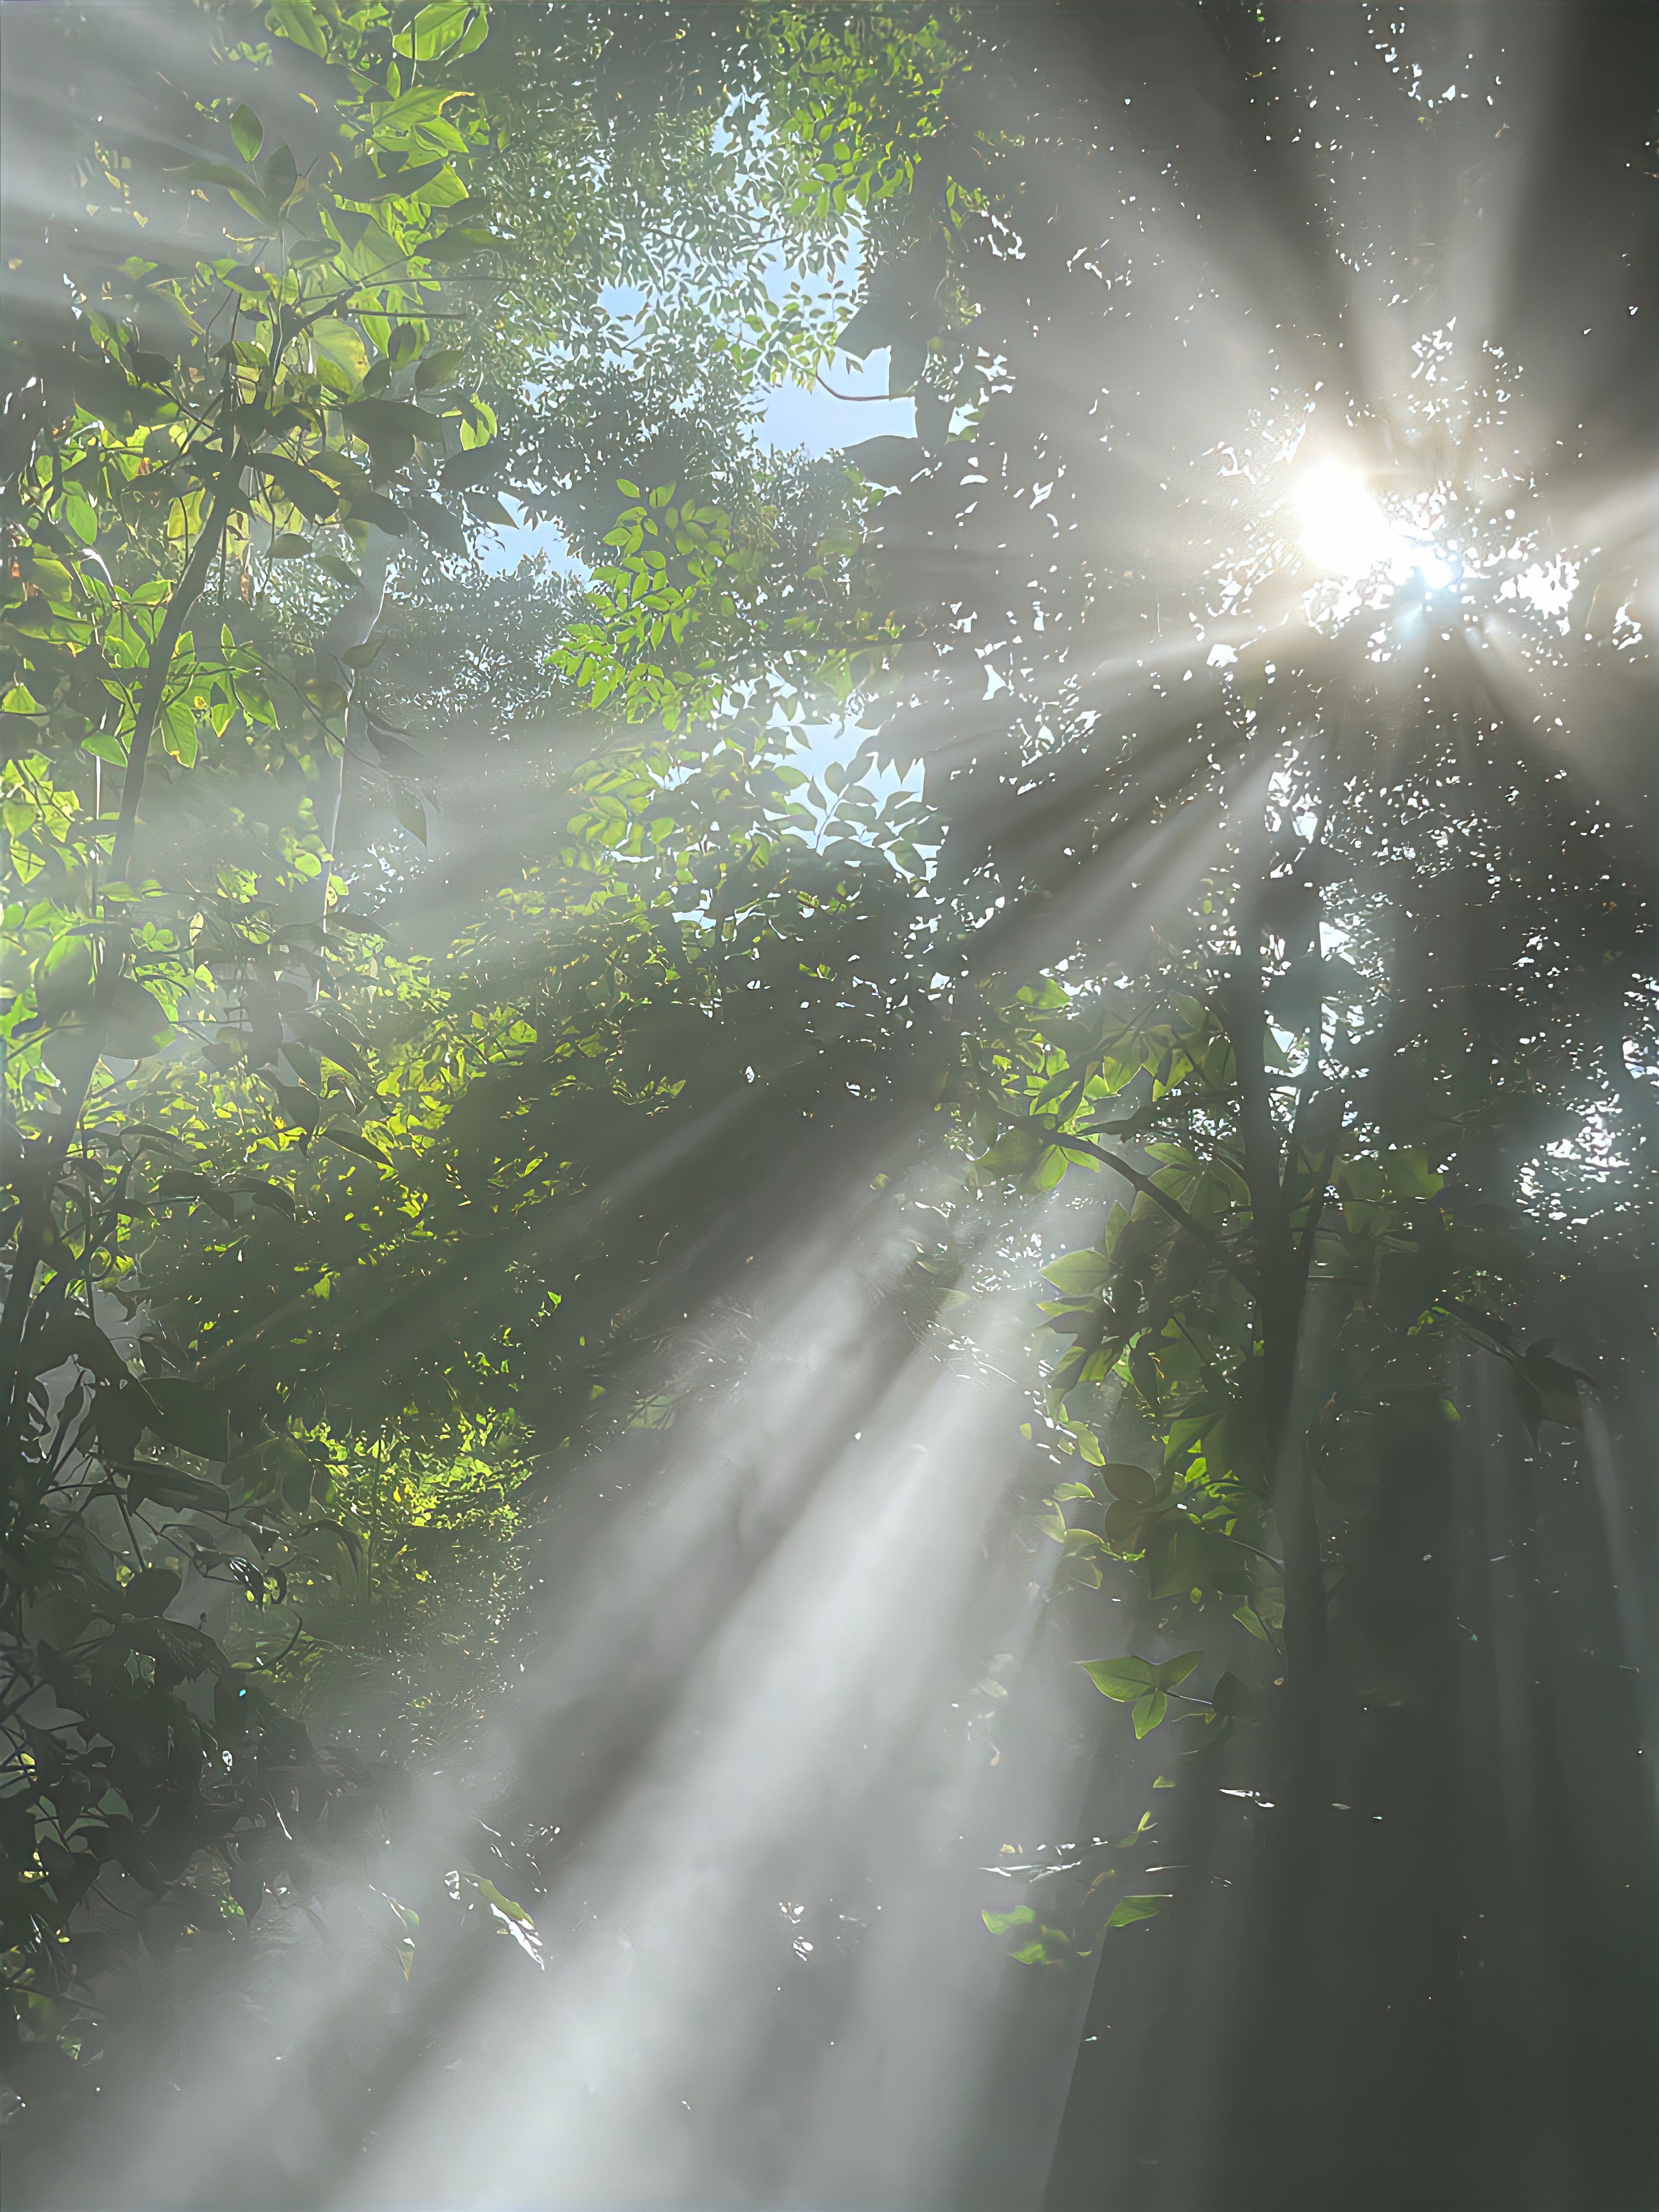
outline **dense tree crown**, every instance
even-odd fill
[[[1574,2038],[1569,2138],[1610,2204],[1648,2153],[1607,2116],[1640,2088],[1651,1935],[1636,1661],[1590,1600],[1547,1607],[1602,1545],[1641,1620],[1658,1004],[1653,922],[1650,466],[1652,23],[1633,11],[1400,9],[592,6],[401,0],[14,10],[8,16],[0,672],[4,823],[5,1946],[17,2139],[140,2072],[141,1990],[201,1958],[234,1975],[398,1824],[411,1761],[466,1754],[535,1628],[537,1516],[591,1464],[668,1465],[742,1365],[698,1332],[846,1190],[904,1256],[876,1303],[894,1346],[971,1362],[975,1297],[1014,1291],[1029,1313],[1007,1538],[1092,1637],[1105,1757],[1176,1785],[1176,1852],[1143,1826],[963,1933],[1060,1981],[1133,1940],[1149,2038],[1097,2091],[1080,2071],[1054,2185],[1139,2158],[1129,2113],[1184,2045],[1182,1942],[1233,1944],[1240,1990],[1283,1976],[1219,2098],[1269,2132],[1336,2079],[1329,2008],[1357,2023],[1343,2063],[1414,2096],[1379,1993],[1466,2008],[1480,2124],[1501,2133]],[[814,460],[763,439],[767,388],[883,356],[915,425]],[[447,1902],[468,1942],[534,1929],[538,1849],[524,1806],[480,1829]],[[1249,1863],[1254,1919],[1231,1935],[1164,1875]],[[1543,1746],[1509,1796],[1459,1746],[1521,1724]],[[1524,1597],[1452,1583],[1458,1545],[1538,1563]],[[1310,1995],[1361,1893],[1382,1889],[1341,1997]],[[1560,2019],[1516,2060],[1515,1993]],[[1363,1800],[1396,1823],[1374,1848],[1334,1820]],[[409,1911],[398,1973],[441,1938]]]

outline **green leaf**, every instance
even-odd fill
[[[438,480],[446,489],[463,489],[496,473],[507,465],[507,450],[502,441],[492,440],[484,444],[452,455],[441,465]]]
[[[249,1500],[267,1501],[279,1498],[297,1511],[307,1504],[317,1468],[301,1444],[292,1437],[283,1435],[264,1439],[256,1446],[236,1454],[225,1468],[226,1483],[237,1483]]]
[[[362,336],[352,325],[338,318],[324,317],[312,326],[311,341],[319,374],[336,392],[349,392],[355,391],[368,371],[368,355]],[[325,368],[333,373],[324,376]]]
[[[85,1315],[64,1315],[25,1339],[19,1361],[21,1372],[32,1376],[49,1373],[73,1358],[104,1382],[118,1384],[128,1380],[127,1365],[103,1330]]]
[[[306,48],[322,59],[326,58],[328,51],[327,33],[320,15],[310,0],[273,0],[267,21],[270,29]]]
[[[96,1002],[72,1009],[46,1039],[42,1049],[48,1065],[61,1076],[79,1065],[88,1052],[114,1060],[138,1060],[161,1050],[174,1036],[173,1026],[153,994],[130,977],[101,985]]]
[[[463,348],[437,349],[423,356],[416,369],[415,381],[417,392],[444,388],[453,383],[466,361],[466,349]]]
[[[252,465],[276,484],[290,501],[312,520],[321,520],[335,515],[341,503],[339,492],[317,474],[296,462],[282,455],[263,454],[257,457]]]
[[[354,489],[348,493],[348,511],[352,519],[369,524],[392,536],[406,535],[410,527],[410,516],[383,495],[371,490]]]
[[[424,846],[428,839],[428,829],[425,811],[418,795],[400,786],[394,787],[393,796],[394,812],[399,823]]]
[[[1155,1533],[1150,1543],[1151,1594],[1155,1597],[1177,1595],[1196,1586],[1236,1595],[1249,1595],[1254,1587],[1250,1553],[1217,1534],[1183,1518],[1164,1521]]]
[[[231,119],[232,134],[238,152],[245,161],[251,164],[256,160],[263,143],[263,126],[256,112],[246,104],[238,106]]]
[[[118,1610],[129,1618],[154,1618],[161,1616],[177,1596],[182,1586],[181,1577],[174,1570],[148,1566],[129,1578],[114,1595]]]
[[[446,159],[441,157],[422,163],[411,165],[382,174],[366,158],[347,162],[336,180],[334,188],[341,198],[364,206],[394,196],[408,198],[438,175],[447,166]],[[430,250],[423,245],[421,251]]]
[[[1378,1164],[1389,1189],[1400,1197],[1431,1197],[1443,1187],[1444,1178],[1430,1166],[1426,1155],[1419,1148],[1401,1148],[1382,1153]]]
[[[471,1887],[480,1899],[502,1915],[523,1926],[534,1927],[534,1917],[522,1904],[509,1898],[487,1878],[474,1875],[471,1877]]]
[[[468,489],[463,495],[465,502],[471,512],[480,520],[511,528],[517,526],[511,513],[493,493],[481,489]]]
[[[316,1131],[320,1112],[320,1104],[314,1094],[299,1085],[283,1082],[270,1074],[263,1075],[276,1095],[279,1113],[289,1125],[309,1133]]]
[[[1149,1662],[1133,1656],[1121,1659],[1098,1662],[1080,1662],[1097,1688],[1106,1696],[1118,1702],[1129,1702],[1141,1698],[1157,1686],[1157,1670]]]
[[[1229,1670],[1223,1673],[1212,1692],[1212,1706],[1217,1713],[1231,1717],[1244,1717],[1256,1711],[1259,1704],[1258,1693]]]
[[[1136,1737],[1140,1740],[1160,1724],[1165,1717],[1168,1705],[1167,1697],[1160,1687],[1137,1701],[1133,1707],[1132,1715]]]
[[[1148,1893],[1124,1897],[1115,1909],[1107,1923],[1109,1929],[1123,1927],[1158,1916],[1164,1905],[1172,1901],[1172,1893]]]
[[[130,1459],[153,1409],[143,1387],[134,1380],[115,1387],[99,1389],[94,1402],[93,1425],[102,1456],[109,1462]]]
[[[410,495],[409,500],[410,509],[425,537],[440,550],[464,559],[469,556],[471,546],[460,520],[434,500],[421,495]]]
[[[1156,1479],[1146,1469],[1134,1464],[1109,1462],[1099,1469],[1101,1479],[1116,1498],[1129,1504],[1144,1507],[1156,1503],[1158,1487]]]
[[[147,1378],[142,1388],[149,1404],[146,1425],[164,1440],[209,1461],[223,1462],[228,1454],[228,1420],[225,1407],[208,1389],[187,1377]]]
[[[981,1915],[987,1929],[994,1935],[1003,1934],[1012,1928],[1033,1923],[1036,1914],[1029,1905],[1021,1905],[1004,1914],[987,1910]]]
[[[168,169],[167,173],[182,178],[190,182],[218,185],[222,188],[234,191],[245,188],[248,182],[246,174],[228,163],[207,160],[198,160]]]
[[[1151,1534],[1161,1525],[1158,1516],[1124,1500],[1115,1500],[1109,1508],[1104,1521],[1104,1535],[1109,1547],[1121,1554],[1133,1555],[1142,1553],[1147,1547]]]
[[[292,150],[285,144],[279,144],[264,162],[260,172],[261,188],[274,207],[282,209],[292,196],[297,185],[297,164]]]
[[[1200,1651],[1193,1651],[1159,1665],[1157,1669],[1158,1685],[1160,1690],[1167,1691],[1176,1688],[1190,1675],[1203,1656]]]
[[[437,417],[408,402],[368,398],[350,404],[343,410],[343,418],[349,430],[371,447],[404,436],[429,442],[442,442],[442,425]]]
[[[475,27],[475,19],[485,14],[477,0],[432,0],[417,13],[411,25],[398,34],[393,42],[397,51],[418,61],[434,59],[465,40],[468,51],[481,40],[466,38]]]
[[[1060,1258],[1042,1270],[1047,1279],[1065,1296],[1088,1296],[1102,1288],[1111,1275],[1112,1261],[1106,1255],[1093,1251],[1077,1251]]]
[[[26,757],[39,750],[46,734],[45,722],[19,713],[3,710],[0,714],[0,759],[9,760]]]
[[[1536,1404],[1537,1419],[1576,1427],[1583,1425],[1579,1386],[1590,1379],[1580,1371],[1549,1357],[1542,1345],[1530,1346],[1517,1370],[1517,1382],[1524,1386],[1521,1392],[1522,1405],[1531,1411],[1527,1394],[1529,1390]]]
[[[361,1573],[366,1563],[366,1552],[362,1538],[356,1531],[345,1522],[331,1519],[319,1519],[315,1525],[337,1536],[352,1567]]]
[[[368,1065],[357,1044],[332,1024],[315,1015],[303,1012],[290,1018],[290,1025],[296,1035],[343,1069],[362,1079],[368,1078]]]
[[[204,1198],[210,1200],[221,1199],[222,1195],[217,1184],[204,1176],[177,1167],[167,1167],[157,1179],[154,1194],[156,1200],[164,1201],[177,1198]],[[232,1212],[227,1207],[223,1209],[226,1218],[234,1218]]]
[[[343,713],[349,702],[347,691],[337,681],[314,672],[306,678],[302,688],[304,696],[319,714],[326,718]]]
[[[441,264],[465,259],[477,252],[500,251],[506,243],[483,226],[474,223],[453,223],[440,236],[422,245],[420,250],[424,258]]]
[[[919,439],[884,434],[844,448],[841,458],[872,483],[893,489],[907,484],[927,463],[927,457]]]
[[[1015,1179],[1026,1174],[1052,1149],[1048,1133],[1026,1121],[1006,1129],[975,1164],[981,1170]]]
[[[44,1020],[58,1020],[74,1006],[90,1000],[95,989],[96,972],[93,946],[88,936],[69,931],[58,939],[36,965],[33,978],[38,1011]]]
[[[281,1213],[289,1219],[297,1218],[297,1207],[292,1193],[283,1186],[252,1177],[240,1177],[233,1188],[233,1196],[246,1198],[252,1205]]]
[[[127,1477],[127,1499],[130,1509],[136,1510],[148,1502],[178,1510],[196,1510],[223,1516],[228,1504],[223,1492],[210,1483],[155,1462],[131,1463],[125,1471]]]
[[[157,1687],[165,1689],[181,1680],[194,1680],[210,1670],[222,1674],[228,1663],[216,1641],[204,1631],[179,1622],[155,1619],[130,1625],[125,1638],[134,1650],[145,1651],[157,1662],[155,1678]]]
[[[319,1131],[319,1138],[388,1170],[392,1165],[389,1156],[371,1140],[343,1124],[332,1124]]]
[[[1016,1962],[1024,1965],[1063,1965],[1072,1954],[1072,1939],[1064,1930],[1040,1924],[1036,1940],[1011,1954]],[[1080,1956],[1091,1955],[1080,1953]]]
[[[476,50],[487,38],[489,27],[487,9],[482,0],[478,0],[469,25],[449,50],[453,58],[459,58]]]

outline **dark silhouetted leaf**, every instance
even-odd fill
[[[227,1413],[223,1406],[205,1388],[186,1378],[147,1378],[143,1387],[150,1407],[146,1424],[159,1437],[210,1461],[224,1461],[228,1450]]]
[[[331,1143],[381,1167],[390,1169],[392,1164],[389,1156],[371,1140],[345,1125],[334,1124],[319,1130],[320,1139]]]
[[[927,464],[927,455],[919,440],[884,434],[845,448],[842,458],[870,482],[894,489],[908,483]]]
[[[122,1613],[133,1618],[152,1618],[162,1615],[179,1594],[182,1586],[180,1575],[170,1569],[150,1566],[134,1575],[115,1592],[115,1601]]]

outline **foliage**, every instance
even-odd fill
[[[923,981],[902,965],[919,860],[906,839],[917,808],[903,793],[881,801],[847,779],[830,806],[799,770],[729,743],[664,793],[661,761],[601,762],[573,778],[559,842],[521,885],[502,890],[441,963],[383,957],[305,1029],[328,1062],[319,1146],[301,1151],[304,1130],[273,1131],[249,1146],[257,1080],[241,1074],[204,1116],[189,1069],[163,1066],[142,1095],[151,1126],[196,1147],[220,1180],[147,1222],[132,1255],[156,1328],[234,1394],[365,1427],[406,1414],[419,1423],[536,1401],[544,1442],[561,1398],[586,1422],[595,1387],[631,1341],[605,1349],[611,1310],[629,1307],[682,1237],[719,1217],[730,1184],[788,1095],[882,1094],[896,1082],[895,1031],[925,1013]],[[671,1183],[633,1224],[580,1206],[629,1169],[642,1189],[711,1117],[699,1188]],[[212,1203],[247,1162],[284,1176],[297,1212],[222,1220]],[[329,1117],[327,1100],[345,1085],[361,1104],[355,1127]],[[734,1086],[745,1110],[727,1133]],[[667,1209],[690,1205],[684,1230]]]
[[[1320,1776],[1375,1705],[1435,1705],[1425,1645],[1402,1650],[1374,1595],[1375,1534],[1410,1466],[1443,1466],[1492,1400],[1472,1359],[1498,1362],[1522,1433],[1579,1426],[1623,1320],[1553,1292],[1606,1270],[1644,1301],[1638,1226],[1650,1207],[1654,989],[1651,855],[1636,794],[1647,690],[1641,548],[1602,508],[1573,536],[1571,459],[1524,461],[1528,354],[1552,362],[1550,332],[1528,308],[1470,334],[1378,284],[1390,222],[1285,149],[1281,102],[1308,98],[1309,43],[1244,10],[1201,33],[1170,16],[1098,25],[963,10],[952,34],[970,63],[945,88],[939,185],[869,270],[854,342],[909,346],[918,389],[958,394],[962,344],[946,303],[970,301],[980,399],[968,418],[881,456],[869,550],[903,635],[884,680],[883,753],[927,760],[927,793],[942,816],[941,877],[981,921],[963,955],[1004,1030],[966,1046],[951,1088],[988,1188],[1062,1196],[1097,1172],[1120,1194],[1092,1242],[1048,1263],[1047,1443],[1065,1475],[1044,1523],[1070,1584],[1088,1589],[1110,1559],[1138,1562],[1151,1619],[1172,1650],[1202,1638],[1213,1697],[1188,1705],[1182,1733],[1316,1819]],[[1456,554],[1455,580],[1408,565],[1367,580],[1312,576],[1287,532],[1288,459],[1305,436],[1396,489],[1400,513]],[[1358,64],[1338,102],[1352,131],[1412,167],[1404,34]],[[1266,206],[1281,266],[1303,270],[1313,305],[1272,349],[1252,349],[1267,248],[1243,228]],[[1398,395],[1328,338],[1356,302],[1397,331],[1414,373]],[[1489,125],[1445,117],[1434,161],[1492,161]],[[1162,1722],[1154,1658],[1133,1658],[1108,1695],[1133,1686],[1138,1733]],[[1567,390],[1631,369],[1628,340],[1612,336],[1602,367],[1560,367]],[[1631,285],[1610,248],[1573,283],[1624,302]],[[1309,246],[1341,204],[1341,274]],[[1198,209],[1189,258],[1146,244]],[[1612,232],[1630,237],[1631,195],[1607,169]]]
[[[1652,870],[1633,805],[1642,648],[1630,546],[1570,544],[1515,460],[1516,371],[1425,337],[1421,404],[1389,412],[1316,344],[1214,380],[1237,329],[1188,320],[1255,269],[1225,145],[1268,168],[1288,62],[1254,9],[1206,14],[1197,75],[1158,11],[1030,46],[1004,10],[587,9],[277,0],[264,20],[230,5],[170,73],[118,23],[102,56],[54,13],[33,35],[80,75],[75,127],[47,146],[8,336],[0,628],[6,852],[7,1507],[7,1976],[27,2093],[62,2074],[125,1958],[244,1942],[267,1893],[303,1905],[331,1856],[384,1832],[404,1756],[465,1741],[509,1663],[533,1508],[584,1453],[657,1441],[716,1380],[684,1317],[815,1212],[831,1173],[955,1146],[987,1272],[1025,1268],[1036,1213],[1085,1224],[1046,1264],[1028,1443],[1057,1479],[1030,1535],[1075,1599],[1138,1578],[1137,1651],[1086,1663],[1178,1780],[1270,1775],[1305,1809],[1360,1714],[1440,1700],[1432,1640],[1404,1644],[1374,1601],[1375,1529],[1404,1482],[1489,1416],[1494,1370],[1524,1433],[1575,1429],[1608,1371],[1589,1320],[1621,1296],[1652,1171]],[[1420,577],[1342,592],[1299,571],[1276,508],[1287,443],[1313,408],[1397,465],[1463,557],[1456,623]],[[819,372],[839,342],[915,397],[916,433],[812,465],[759,451],[760,380]],[[1082,1864],[1076,1905],[985,1914],[1024,1965],[1073,1965],[1164,1909],[1151,1815]],[[1121,208],[1175,176],[1216,222],[1200,281],[1095,234],[1107,171]],[[963,1266],[950,1218],[897,1301],[907,1328],[937,1320]],[[557,529],[572,559],[488,574],[477,554],[515,516]],[[1170,312],[1133,410],[1071,367],[1136,342]],[[536,1951],[528,1909],[482,1872],[457,1869],[453,1903]],[[879,720],[878,737],[816,779],[794,763],[803,724]],[[1522,582],[1555,553],[1573,573],[1567,629]],[[926,799],[874,773],[923,760]]]
[[[501,42],[480,6],[322,8],[277,0],[266,42],[239,40],[236,10],[168,77],[121,21],[105,54],[46,17],[33,64],[98,75],[102,138],[40,148],[41,236],[17,276],[6,418],[7,1158],[14,1249],[7,1297],[8,1974],[19,2084],[46,2088],[70,2021],[131,1946],[234,1941],[268,1893],[300,1902],[333,1847],[379,1829],[396,1790],[381,1756],[466,1729],[512,1628],[526,1479],[546,1485],[552,1448],[653,1419],[669,1358],[653,1302],[793,1116],[824,1127],[932,1082],[915,804],[836,772],[828,792],[788,765],[787,726],[881,635],[849,586],[863,488],[846,471],[756,458],[741,380],[824,344],[727,232],[732,166],[696,153],[731,103],[706,105],[702,140],[665,127],[659,169],[626,129],[605,191],[581,210],[582,169],[544,166],[561,131],[617,133],[556,70],[571,11],[514,11]],[[336,860],[345,802],[379,795],[422,842],[434,783],[387,671],[482,588],[507,613],[548,592],[559,611],[524,632],[523,703],[544,717],[562,665],[591,694],[589,728],[550,772],[554,829],[524,878],[434,958],[343,908]],[[660,430],[665,390],[618,370],[603,289],[645,273],[660,286],[635,335],[665,349],[722,283],[734,371],[701,415],[702,462]],[[507,490],[622,557],[591,582],[480,580],[471,550]],[[840,191],[787,190],[798,257],[822,268],[884,154],[855,131]],[[842,45],[773,24],[735,39],[732,70],[824,76]],[[683,234],[665,259],[652,237],[665,207],[710,223],[689,289]],[[604,1197],[635,1161],[658,1208],[621,1224]],[[350,1711],[365,1753],[318,1752],[302,1725]],[[494,257],[508,235],[528,278],[507,323]],[[798,162],[798,141],[766,131],[750,156]],[[615,27],[598,36],[604,84],[620,82]],[[66,234],[58,210],[89,190],[89,225]],[[718,711],[720,741],[663,737]],[[563,415],[526,403],[545,368]],[[498,671],[480,696],[513,716]],[[529,104],[520,61],[541,40]],[[599,207],[617,219],[574,250]]]
[[[322,1762],[270,1689],[258,1638],[208,1627],[227,1599],[282,1605],[292,1581],[360,1565],[362,1547],[332,1497],[329,1450],[218,1389],[155,1334],[118,1345],[110,1316],[132,1271],[131,1228],[154,1212],[201,1205],[229,1231],[254,1218],[296,1219],[293,1190],[241,1158],[220,1177],[206,1150],[143,1121],[121,1064],[149,1061],[183,1030],[207,1040],[197,1133],[258,1109],[222,1078],[245,1064],[291,1129],[319,1132],[324,1090],[314,1040],[351,1061],[327,1016],[343,944],[330,933],[325,792],[341,755],[354,668],[378,603],[374,547],[412,527],[465,542],[460,522],[424,489],[488,435],[489,413],[458,386],[462,356],[441,343],[445,281],[489,240],[466,213],[466,168],[481,127],[463,89],[411,82],[421,64],[458,63],[483,33],[483,10],[426,10],[405,62],[368,52],[386,10],[320,13],[284,0],[272,22],[318,62],[338,135],[290,71],[269,105],[173,95],[161,143],[104,158],[112,247],[73,258],[61,307],[30,267],[38,312],[13,322],[5,517],[11,551],[5,613],[9,1176],[15,1243],[1,1331],[7,1372],[8,1973],[36,2063],[96,1947],[69,1937],[69,1922],[107,1870],[156,1899],[172,1941],[189,1917],[220,1924],[221,1903],[166,1904],[203,1849],[216,1851],[223,1911],[249,1917],[268,1883],[303,1882],[307,1844],[372,1815],[374,1790],[361,1770]],[[314,792],[303,833],[204,881],[159,881],[141,864],[139,811],[157,750],[179,770],[300,763]],[[323,657],[295,656],[246,618],[260,571],[290,558],[343,580],[367,618],[337,629]],[[363,1151],[349,1075],[325,1136]],[[169,1619],[188,1577],[199,1620]]]

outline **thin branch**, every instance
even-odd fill
[[[173,658],[187,616],[201,592],[240,488],[241,476],[249,461],[251,448],[239,441],[233,444],[218,481],[213,504],[191,558],[183,572],[151,652],[137,703],[112,856],[112,871],[117,880],[125,880],[137,828],[137,811],[144,784],[148,752],[164,698]]]
[[[1134,1189],[1157,1205],[1191,1236],[1229,1273],[1248,1289],[1255,1291],[1254,1279],[1218,1237],[1152,1179],[1114,1153],[1085,1138],[1054,1133],[1051,1141],[1066,1149],[1080,1150],[1097,1158],[1122,1177]]]
[[[1310,1187],[1305,1200],[1297,1200],[1309,1205],[1309,1213],[1298,1238],[1297,1263],[1304,1295],[1310,1277],[1317,1231],[1323,1218],[1331,1176],[1340,1139],[1334,1139],[1324,1157],[1316,1185]]]
[[[815,381],[828,393],[838,400],[854,404],[882,404],[911,395],[877,394],[849,394],[839,392],[829,385],[820,374],[815,371]]]

